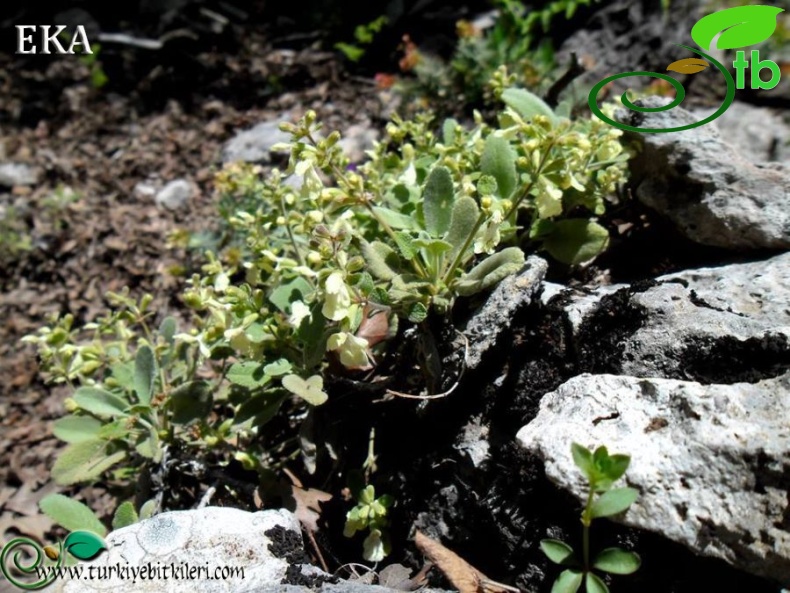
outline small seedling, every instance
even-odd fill
[[[550,539],[542,540],[540,544],[542,551],[552,562],[568,567],[555,580],[551,593],[576,593],[584,581],[586,593],[609,593],[608,586],[594,571],[625,575],[635,572],[640,566],[640,559],[637,554],[614,547],[602,550],[590,561],[589,531],[593,519],[615,515],[628,509],[638,496],[638,491],[630,487],[612,488],[613,484],[623,476],[630,462],[630,456],[620,454],[610,455],[605,446],[600,446],[594,452],[576,443],[572,443],[572,454],[574,462],[586,477],[590,486],[586,504],[581,516],[583,531],[582,557],[581,562],[572,547],[560,540]]]

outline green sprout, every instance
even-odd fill
[[[389,507],[394,503],[390,495],[383,495],[378,498],[375,497],[375,491],[373,485],[369,485],[360,491],[357,497],[357,505],[347,513],[344,531],[344,537],[353,537],[356,532],[368,529],[369,533],[363,543],[363,557],[370,562],[378,562],[384,559],[389,553],[391,548],[388,534],[386,530],[389,523],[387,516]]]
[[[572,547],[562,541],[554,539],[543,539],[540,544],[542,551],[552,562],[569,567],[556,578],[551,593],[576,593],[584,581],[586,593],[609,593],[609,588],[593,570],[624,575],[633,573],[639,568],[641,561],[637,554],[615,547],[603,549],[590,561],[590,527],[593,519],[615,515],[627,510],[638,496],[638,491],[630,487],[612,488],[613,484],[623,476],[630,462],[630,456],[620,454],[610,455],[605,446],[600,446],[594,452],[576,443],[572,443],[573,460],[588,480],[589,488],[586,504],[581,516],[583,531],[582,557],[581,562]]]

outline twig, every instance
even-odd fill
[[[211,485],[207,490],[201,499],[197,506],[197,509],[201,509],[207,506],[213,496],[216,492],[216,487]]]
[[[389,389],[384,390],[387,394],[407,399],[430,400],[443,398],[451,394],[458,387],[466,369],[466,364],[469,346],[468,338],[463,333],[456,330],[456,333],[460,335],[465,340],[464,355],[460,373],[455,383],[447,391],[438,394],[418,395],[408,394]]]

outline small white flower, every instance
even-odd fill
[[[483,234],[474,242],[474,252],[477,254],[481,253],[492,254],[501,240],[500,229],[503,219],[502,212],[498,210],[493,212],[491,219],[487,223]]]
[[[327,341],[327,351],[338,351],[341,364],[348,368],[366,368],[370,367],[367,353],[368,343],[366,339],[358,337],[346,332],[341,332],[331,335]]]
[[[351,304],[351,296],[344,280],[341,272],[333,272],[327,278],[325,282],[325,300],[322,309],[323,315],[329,319],[335,321],[339,321],[345,318],[348,314],[349,308]]]
[[[301,301],[295,301],[291,306],[291,314],[288,320],[291,326],[298,329],[304,319],[310,316],[310,309]]]

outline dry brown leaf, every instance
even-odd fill
[[[305,489],[294,485],[291,489],[290,495],[293,501],[293,505],[289,505],[286,503],[288,507],[293,506],[293,512],[305,529],[313,533],[317,532],[319,529],[317,522],[321,515],[321,510],[320,503],[330,501],[333,495],[314,488]]]
[[[434,563],[460,593],[480,593],[482,581],[488,580],[486,576],[468,563],[455,553],[437,541],[430,538],[417,530],[414,540],[416,545],[428,559]]]

